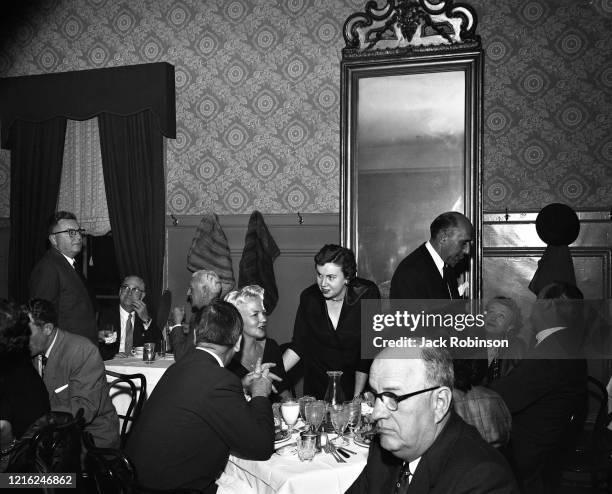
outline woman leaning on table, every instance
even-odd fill
[[[339,370],[343,372],[341,382],[345,398],[349,399],[361,393],[367,382],[370,361],[361,359],[361,300],[366,299],[381,299],[378,287],[371,281],[356,277],[356,263],[354,253],[349,249],[333,244],[326,244],[315,256],[316,283],[305,289],[301,294],[295,321],[292,343],[282,356],[287,372],[301,360],[303,364],[304,374],[304,395],[312,395],[320,399],[324,398],[328,382],[327,370]]]

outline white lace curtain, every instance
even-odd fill
[[[62,173],[57,209],[71,211],[76,215],[80,225],[87,230],[88,234],[97,236],[106,234],[111,230],[110,225],[103,173],[99,132],[97,118],[84,121],[68,120],[66,132]]]

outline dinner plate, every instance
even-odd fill
[[[283,430],[281,431],[276,432],[275,437],[275,444],[277,444],[285,441],[291,438],[288,430]]]
[[[355,436],[353,439],[355,444],[364,447],[369,448],[371,444],[371,438],[363,438],[359,436]]]

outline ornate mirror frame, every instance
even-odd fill
[[[360,276],[376,281],[385,297],[394,269],[405,256],[429,238],[429,226],[434,217],[445,211],[458,210],[470,218],[475,228],[475,242],[469,264],[464,267],[470,298],[479,298],[481,293],[481,247],[480,236],[482,220],[481,202],[482,120],[482,51],[479,37],[475,33],[477,18],[471,7],[448,0],[389,0],[380,9],[374,1],[367,2],[364,12],[355,13],[346,20],[344,27],[345,48],[341,54],[341,243],[355,251]]]

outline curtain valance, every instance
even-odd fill
[[[169,138],[176,138],[175,92],[174,67],[167,63],[157,63],[29,76],[25,76],[0,79],[1,147],[7,149],[11,149],[10,140],[12,126],[16,120],[39,122],[59,116],[74,120],[85,120],[104,113],[126,116],[150,109],[155,116],[161,133]]]

